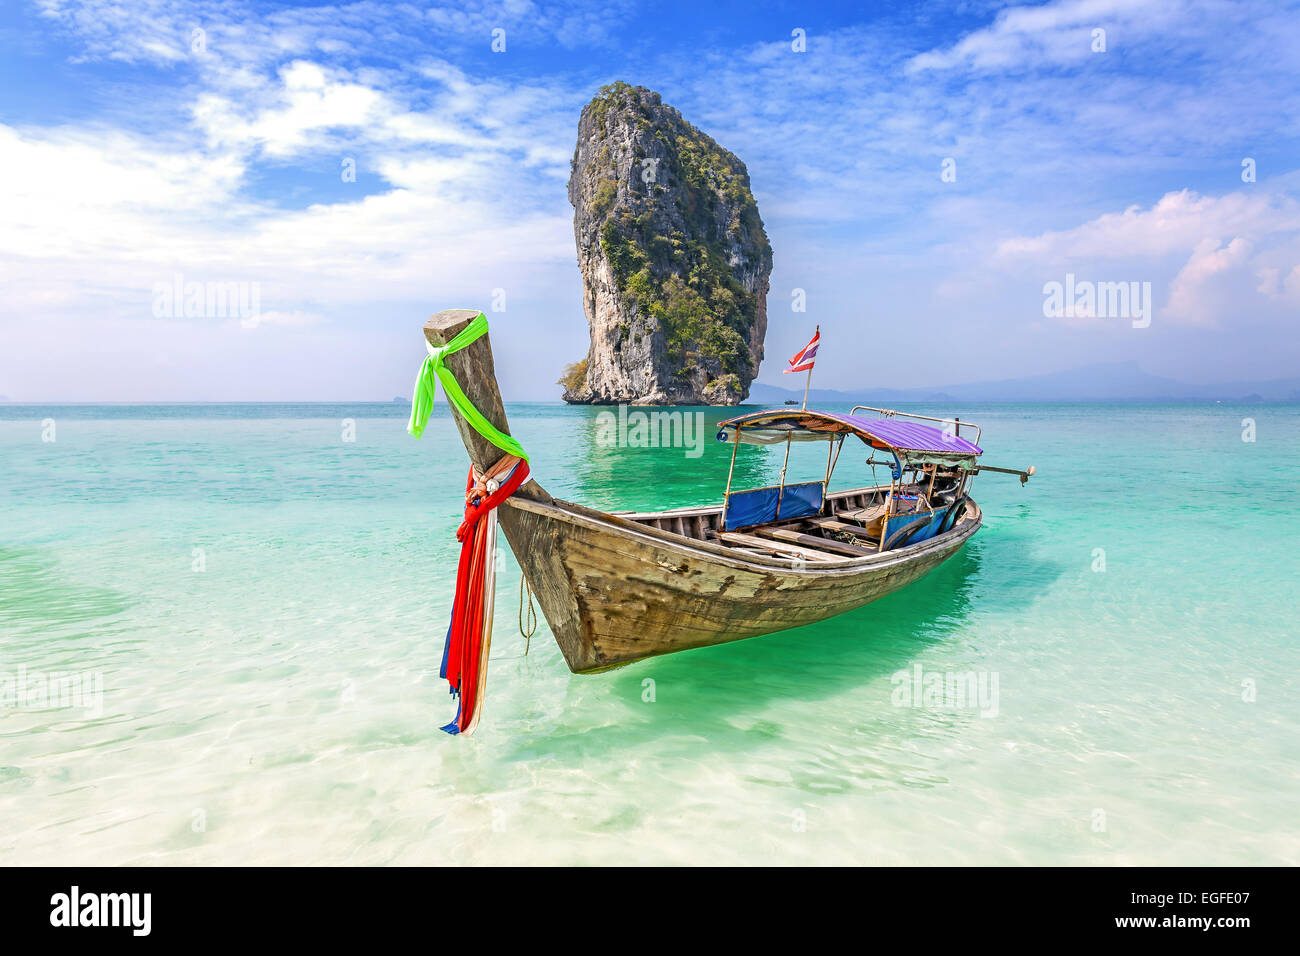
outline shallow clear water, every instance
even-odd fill
[[[0,406],[0,863],[968,863],[972,864],[1299,863],[1300,729],[1296,599],[1300,406],[994,406],[956,410],[983,426],[987,462],[1040,470],[1030,485],[987,474],[974,485],[987,524],[959,554],[923,581],[868,607],[813,627],[645,662],[602,675],[571,676],[542,621],[527,658],[515,622],[519,570],[505,547],[485,716],[472,739],[439,732],[455,710],[437,675],[456,555],[453,535],[467,460],[441,400],[423,441],[405,435],[406,406]],[[513,405],[510,420],[549,492],[604,508],[660,508],[720,499],[729,451],[710,439],[699,458],[679,448],[602,447],[591,408]],[[918,664],[922,675],[969,675],[997,693],[982,702],[902,698]],[[775,478],[781,453],[743,447],[736,474],[755,484]],[[833,488],[867,482],[861,454],[846,445]],[[796,445],[791,475],[816,478],[825,458]],[[40,679],[81,679],[84,696],[40,695]],[[1256,421],[1256,441],[1242,441],[1243,418]],[[722,414],[704,409],[706,439]]]

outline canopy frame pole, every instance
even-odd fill
[[[823,485],[823,505],[828,491],[829,480],[839,456],[838,449],[842,449],[843,441],[846,436],[840,435],[837,440],[833,435],[828,442],[828,457],[826,475]],[[832,451],[834,451],[834,458],[832,458]]]
[[[785,498],[785,468],[790,462],[790,434],[794,434],[792,432],[785,437],[785,460],[781,464],[781,487],[776,493],[776,520],[781,520],[781,498]]]
[[[792,431],[787,436],[785,455],[780,475],[780,484],[776,514],[778,521],[780,516],[780,508],[783,496],[784,489],[792,436]]]
[[[902,493],[903,484],[902,480],[903,468],[903,462],[896,450],[890,448],[891,454],[894,458],[894,467],[891,467],[891,474],[890,490],[885,499],[878,552],[883,553],[885,543],[888,537],[889,519],[894,506],[895,498]]]
[[[738,448],[740,441],[740,433],[741,429],[738,424],[735,429],[735,437],[729,470],[728,478],[720,520],[720,530],[725,531],[726,529],[727,506],[729,502],[730,492]]]

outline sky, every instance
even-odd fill
[[[774,253],[763,381],[783,386],[781,368],[821,325],[815,388],[925,387],[1056,372],[1096,363],[1136,361],[1147,372],[1195,383],[1300,376],[1300,7],[1293,3],[1171,0],[1053,0],[1044,4],[563,2],[295,4],[174,0],[0,0],[0,395],[12,401],[385,401],[408,394],[424,354],[422,322],[443,307],[486,310],[502,389],[508,400],[558,400],[561,370],[589,347],[566,184],[582,105],[615,79],[649,87],[745,162]],[[1106,308],[1052,311],[1047,289],[1069,283],[1122,283],[1151,299],[1145,318]],[[201,308],[185,308],[194,288],[205,294]]]

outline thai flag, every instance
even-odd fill
[[[819,329],[807,346],[790,359],[789,367],[782,374],[812,370],[819,345],[820,335]]]

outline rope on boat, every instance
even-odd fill
[[[876,503],[880,495],[879,488],[879,484],[876,472],[876,463],[873,456],[866,462],[871,468],[873,489],[871,502]]]
[[[519,604],[519,627],[520,633],[525,639],[524,657],[528,655],[530,647],[531,637],[535,634],[537,625],[536,614],[533,602],[533,592],[531,586],[521,568]],[[527,595],[526,614],[527,624],[525,624],[525,594]]]

